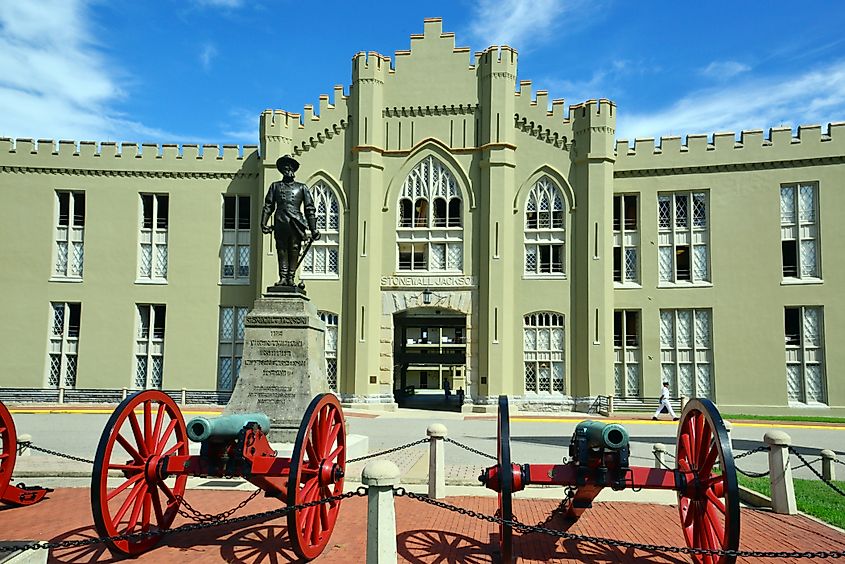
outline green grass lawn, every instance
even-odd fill
[[[793,479],[797,505],[799,510],[845,530],[845,496],[840,495],[820,480]],[[741,485],[767,496],[771,497],[769,477],[751,478],[738,474],[738,480]],[[845,490],[845,481],[836,481],[835,483],[840,489]]]
[[[730,420],[757,420],[774,421],[797,422],[813,422],[836,423],[845,423],[845,418],[841,417],[807,416],[780,416],[758,415],[735,414],[721,413],[723,419]]]

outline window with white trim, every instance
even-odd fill
[[[663,381],[669,381],[671,390],[678,396],[713,398],[712,349],[711,322],[712,314],[710,309],[665,309],[660,311],[661,376]]]
[[[168,194],[141,194],[141,210],[139,239],[140,243],[139,256],[139,279],[146,280],[165,281],[167,277],[168,261],[168,249],[169,199]]]
[[[525,275],[562,275],[565,271],[564,257],[565,243],[565,226],[564,201],[562,192],[547,176],[543,176],[535,183],[527,197],[525,211],[524,248],[525,254],[524,269]]]
[[[227,281],[248,283],[250,276],[250,240],[251,216],[250,197],[241,195],[237,196],[227,196],[223,195],[223,221],[221,259],[221,281]]]
[[[526,393],[549,394],[563,394],[565,390],[564,377],[565,373],[564,336],[564,315],[550,312],[539,312],[530,314],[524,316],[524,383]]]
[[[641,397],[641,355],[640,332],[640,310],[614,310],[614,343],[615,361],[614,368],[615,372],[614,389],[616,397]]]
[[[135,373],[133,383],[133,389],[161,389],[163,380],[163,362],[165,331],[166,306],[161,304],[137,304],[136,322]]]
[[[339,379],[338,366],[338,315],[330,312],[320,311],[319,313],[320,319],[326,324],[325,341],[325,348],[326,370],[329,388],[333,391],[338,392]]]
[[[404,181],[398,203],[397,243],[399,271],[447,271],[460,272],[463,268],[462,202],[455,179],[446,166],[433,156],[428,156],[419,162]]]
[[[618,195],[613,198],[613,279],[615,283],[639,283],[639,271],[638,250],[639,246],[638,203],[638,195]]]
[[[237,306],[220,306],[219,327],[218,370],[217,389],[226,391],[233,390],[238,377],[243,355],[244,335],[244,323],[248,308]]]
[[[84,243],[85,205],[85,192],[57,191],[57,215],[55,233],[56,246],[55,267],[53,276],[59,278],[70,278],[81,279],[83,274]]]
[[[780,194],[782,257],[783,278],[812,279],[819,279],[818,224],[817,185],[808,183],[781,185]]]
[[[48,361],[48,388],[72,388],[76,387],[81,310],[81,303],[52,302],[51,306],[52,314],[52,326],[50,331]]]
[[[301,275],[306,278],[324,277],[329,278],[337,278],[339,274],[340,209],[338,200],[333,191],[324,181],[318,181],[309,189],[315,206],[316,225],[321,234],[321,238],[313,242],[302,263]]]
[[[710,282],[708,243],[709,237],[708,204],[706,192],[679,192],[658,194],[658,246],[659,281],[664,284],[687,283]]]
[[[827,404],[827,400],[824,363],[823,307],[785,307],[785,335],[787,391],[789,401],[806,404],[815,403]]]

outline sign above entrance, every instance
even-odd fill
[[[477,285],[477,279],[473,276],[382,276],[380,281],[382,289],[397,288],[475,288]]]

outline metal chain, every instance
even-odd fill
[[[33,450],[38,451],[55,456],[72,460],[90,464],[94,464],[93,460],[82,458],[52,450],[36,446],[30,442],[17,442],[19,451],[29,448]]]
[[[349,464],[360,461],[381,456],[406,449],[421,444],[430,442],[430,438],[427,437],[401,446],[370,454],[356,458],[347,460],[347,464]]]
[[[831,481],[824,478],[822,474],[820,473],[808,463],[806,459],[795,449],[790,446],[788,448],[790,453],[798,457],[801,462],[805,465],[822,481],[837,493],[842,496],[845,496],[845,491],[844,491]]]
[[[240,503],[231,509],[217,514],[202,513],[194,508],[180,495],[175,496],[178,502],[177,511],[180,515],[188,519],[198,522],[218,521],[229,517],[238,510],[243,508],[264,490],[257,489]]]
[[[737,460],[746,457],[750,455],[765,451],[768,452],[770,449],[768,445],[760,445],[754,449],[738,454],[734,455],[732,459]]]
[[[496,456],[491,455],[459,442],[454,440],[449,437],[443,437],[444,442],[450,443],[470,452],[486,458],[494,460],[499,460]]]
[[[289,513],[310,507],[341,500],[357,496],[362,497],[367,495],[369,489],[363,485],[354,490],[346,493],[296,505],[288,506],[273,510],[211,522],[200,522],[190,523],[171,529],[143,531],[128,533],[106,537],[101,537],[78,540],[70,540],[51,542],[40,542],[23,545],[0,545],[0,553],[31,550],[46,550],[58,548],[73,548],[123,540],[135,541],[155,537],[159,537],[187,531],[193,531],[223,525],[243,522],[260,519],[272,519],[287,515]]]
[[[750,551],[698,548],[639,543],[630,541],[591,536],[524,524],[514,520],[505,520],[499,517],[487,515],[468,509],[456,506],[408,491],[401,487],[394,489],[394,494],[400,497],[404,496],[444,509],[474,518],[492,523],[509,526],[524,533],[534,532],[581,542],[588,542],[593,544],[634,549],[657,553],[679,553],[718,556],[764,558],[782,559],[793,558],[804,558],[808,559],[821,558],[845,558],[845,551],[806,551],[802,552],[780,551]]]
[[[747,471],[735,466],[735,470],[739,473],[747,477],[752,478],[761,478],[770,475],[770,470],[759,472]]]

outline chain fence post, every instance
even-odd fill
[[[610,395],[606,397],[608,397],[608,405],[607,412],[608,410],[607,416],[609,417],[613,416],[614,410],[614,396]]]
[[[835,472],[836,453],[833,450],[825,449],[820,452],[822,460],[822,475],[824,480],[829,481],[836,481]]]
[[[368,487],[367,540],[366,564],[393,564],[397,562],[396,526],[393,487],[397,484],[400,474],[397,465],[390,460],[380,459],[368,463],[362,471],[362,483]]]
[[[65,389],[64,387],[59,387],[58,390],[58,403],[63,405],[64,401]]]
[[[428,426],[426,433],[430,439],[429,446],[428,496],[433,499],[442,499],[445,495],[445,471],[444,448],[444,439],[447,435],[447,429],[445,425],[438,423],[434,423]]]
[[[184,388],[181,388],[181,405],[184,406],[186,405],[186,388],[182,387]]]
[[[680,410],[682,414],[684,412],[683,411],[687,404],[689,400],[689,397],[683,394],[680,398]]]
[[[666,448],[665,444],[661,443],[655,443],[653,446],[654,464],[654,468],[665,468],[665,456]]]
[[[32,440],[32,436],[29,434],[21,434],[17,436],[18,450],[17,456],[31,456],[32,451],[29,446]]]
[[[122,388],[121,401],[126,399],[128,395],[128,391],[126,387],[124,387]]]
[[[792,477],[789,449],[791,442],[791,437],[783,431],[771,430],[766,432],[763,438],[765,444],[769,446],[768,459],[769,463],[772,504],[772,509],[775,513],[792,515],[797,513],[797,508]]]

